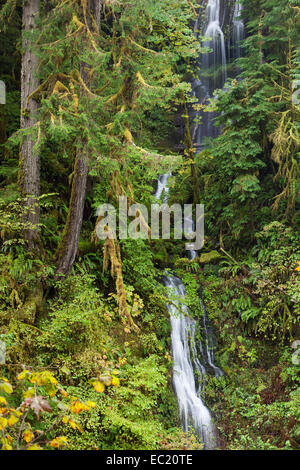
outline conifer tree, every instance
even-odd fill
[[[40,0],[24,0],[23,5],[23,28],[22,51],[21,90],[21,128],[23,132],[23,138],[20,155],[20,171],[19,182],[24,202],[25,219],[29,226],[24,235],[30,250],[35,249],[38,236],[38,226],[40,219],[39,201],[40,189],[40,157],[39,152],[34,149],[35,143],[33,133],[33,129],[37,124],[37,120],[38,104],[35,98],[34,94],[39,85],[38,70],[39,61],[32,42],[32,36],[36,23],[40,16]]]
[[[89,167],[89,153],[86,139],[84,137],[77,149],[73,175],[72,188],[67,219],[62,238],[59,245],[56,256],[57,258],[57,274],[68,275],[74,263],[77,252],[83,217],[86,192]],[[86,35],[91,34],[91,31],[98,29],[100,21],[100,2],[97,0],[88,0],[83,6],[83,18],[86,28]],[[88,85],[89,79],[89,67],[87,63],[82,62],[80,65],[80,75],[84,85]],[[86,41],[82,41],[82,47],[86,47]],[[87,93],[83,89],[82,94]]]

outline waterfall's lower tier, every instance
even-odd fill
[[[163,275],[163,281],[165,286],[169,288],[170,302],[167,306],[169,311],[172,330],[171,338],[173,361],[173,385],[178,401],[182,425],[185,431],[193,430],[204,444],[206,449],[213,449],[216,444],[216,435],[210,413],[201,398],[201,393],[204,389],[206,378],[208,374],[216,376],[222,375],[222,371],[214,364],[212,331],[208,324],[208,320],[204,306],[200,298],[203,314],[198,325],[195,319],[193,319],[184,301],[186,294],[185,287],[180,279],[172,275]],[[168,180],[171,174],[166,174],[159,177],[155,198],[168,202]],[[199,325],[201,329],[202,340],[197,343],[196,338],[196,330]],[[196,251],[188,251],[189,260],[195,259]],[[185,224],[193,229],[191,220],[184,220]]]
[[[203,391],[207,374],[207,365],[210,369],[210,372],[216,375],[221,375],[222,371],[213,363],[213,353],[210,349],[211,340],[204,335],[208,334],[208,330],[203,329],[203,339],[200,346],[205,363],[199,360],[196,341],[196,331],[197,325],[195,320],[191,317],[187,307],[184,304],[185,288],[181,280],[171,274],[164,277],[164,285],[170,289],[170,297],[172,297],[172,301],[168,306],[172,330],[171,338],[172,342],[173,368],[173,385],[178,401],[182,425],[185,431],[193,430],[198,436],[204,444],[205,449],[213,449],[216,445],[216,434],[210,413],[200,397],[201,391]],[[203,309],[203,317],[206,313]]]

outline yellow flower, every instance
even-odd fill
[[[82,411],[89,411],[90,408],[84,403],[77,400],[78,401],[73,402],[70,407],[70,411],[74,413],[74,414],[78,414]]]
[[[67,445],[67,438],[65,436],[61,436],[56,438],[51,441],[50,446],[55,448],[59,448],[59,447]]]
[[[19,419],[17,418],[19,417],[17,417],[12,414],[9,418],[8,421],[8,425],[11,426],[12,426],[17,423]]]
[[[98,381],[94,381],[96,382],[93,382],[94,389],[99,393],[103,393],[105,390],[105,386],[102,382]]]
[[[120,379],[114,376],[112,378],[112,385],[116,386],[114,387],[119,387],[120,383]]]
[[[30,443],[33,440],[34,436],[34,435],[31,430],[28,429],[24,431],[23,438],[24,439],[26,443]]]

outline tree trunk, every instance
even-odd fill
[[[95,4],[93,8],[94,10],[95,20],[98,27],[99,28],[100,28],[101,20],[102,1],[103,0],[95,0]]]
[[[68,276],[75,260],[77,252],[81,229],[83,218],[88,173],[88,158],[83,150],[82,154],[78,153],[75,163],[71,194],[69,206],[69,210],[65,227],[61,241],[56,254],[57,265],[56,278],[60,275]]]
[[[57,268],[56,275],[57,280],[61,275],[66,276],[70,273],[76,257],[82,224],[89,167],[88,160],[88,154],[85,143],[83,143],[83,148],[77,152],[74,169],[74,175],[72,183],[72,188],[69,206],[69,211],[63,235],[56,253],[56,264]],[[98,0],[87,0],[87,20],[90,30],[94,29],[91,19],[92,16],[98,24],[100,23],[100,7],[102,2]],[[81,76],[86,85],[88,82],[88,77],[89,67],[86,63],[81,63]]]
[[[36,19],[38,19],[40,14],[40,0],[24,0],[23,7],[23,33],[22,46],[23,50],[21,76],[21,129],[25,131],[33,127],[37,122],[37,116],[38,104],[33,98],[29,98],[39,85],[39,80],[37,76],[38,66],[38,56],[33,52],[31,43],[27,36],[28,33],[34,29]],[[25,230],[24,236],[30,250],[34,249],[39,235],[38,225],[40,220],[39,200],[38,202],[40,191],[40,158],[38,153],[34,152],[34,138],[30,135],[26,135],[23,139],[21,148],[19,182],[22,195],[24,198],[25,222],[30,224],[30,228]]]

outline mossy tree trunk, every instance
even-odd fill
[[[62,275],[67,276],[69,273],[74,263],[76,257],[80,235],[82,224],[84,209],[88,172],[89,168],[87,155],[85,149],[83,149],[77,153],[75,164],[71,194],[67,219],[62,237],[56,255],[57,276]]]
[[[56,253],[56,280],[61,276],[68,276],[74,263],[77,253],[83,218],[86,192],[89,167],[87,146],[86,142],[82,142],[82,147],[78,149],[75,161],[74,172],[68,215],[62,238]],[[87,0],[87,22],[91,31],[94,27],[92,17],[99,26],[100,20],[100,13],[101,1],[97,0]],[[86,63],[81,63],[80,72],[82,78],[85,84],[88,84],[89,76],[89,67]]]
[[[40,0],[24,0],[23,5],[23,27],[22,50],[21,87],[21,129],[26,132],[28,129],[32,129],[37,123],[37,118],[38,104],[32,96],[32,95],[39,85],[39,80],[37,75],[39,61],[37,56],[33,49],[29,34],[34,30],[36,22],[40,15]],[[29,227],[24,233],[25,239],[30,250],[32,250],[36,247],[39,234],[38,226],[40,219],[39,199],[40,189],[40,156],[34,149],[34,136],[29,132],[23,139],[21,147],[20,158],[20,166],[19,181],[21,193],[24,198],[24,218]]]

